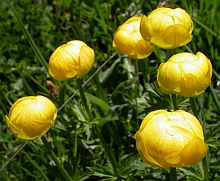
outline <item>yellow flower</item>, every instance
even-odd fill
[[[54,79],[62,81],[71,78],[75,77],[79,78],[83,76],[90,71],[93,65],[94,61],[94,53],[93,49],[89,47],[83,42],[79,40],[74,40],[69,42],[58,47],[53,53],[50,58],[49,65],[49,73]]]
[[[192,40],[193,23],[190,16],[189,15],[185,10],[178,8],[174,9],[166,8],[161,7],[163,8],[158,8],[153,11],[147,16],[143,16],[141,21],[140,28],[140,32],[142,36],[146,41],[150,42],[155,45],[165,49],[171,49],[182,46],[188,43]]]
[[[118,52],[123,54],[127,54],[129,58],[136,59],[143,59],[147,57],[152,53],[153,48],[154,47],[150,46],[149,42],[145,41],[142,37],[139,31],[141,16],[134,16],[129,19],[124,23],[120,26],[118,28],[114,36],[113,45],[113,46],[117,51]]]
[[[24,97],[19,99],[13,104],[11,108],[8,116],[6,116],[6,121],[8,126],[15,135],[17,138],[25,140],[32,140],[42,136],[44,134],[48,131],[56,118],[57,114],[57,110],[54,104],[47,98],[43,96],[27,96],[29,97]]]
[[[163,168],[176,167],[185,167],[190,166],[198,162],[204,158],[207,153],[208,148],[204,141],[203,131],[201,126],[199,122],[196,117],[191,114],[181,110],[178,110],[174,112],[168,112],[165,110],[158,110],[150,113],[145,117],[140,127],[135,136],[137,149],[140,155],[145,162],[151,165]]]
[[[157,80],[159,88],[163,93],[171,93],[178,94],[183,96],[190,97],[196,96],[204,92],[211,82],[212,72],[212,66],[210,61],[205,55],[200,52],[199,52],[195,55],[191,53],[180,53],[172,56],[166,63],[162,63],[159,67],[157,75]]]

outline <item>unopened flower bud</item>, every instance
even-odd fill
[[[180,8],[173,9],[169,8],[167,8],[161,7],[163,8],[158,8],[153,11],[147,16],[143,16],[141,21],[140,28],[140,32],[143,38],[147,41],[155,45],[165,49],[171,49],[185,45],[191,41],[192,39],[193,23],[189,14],[184,10]]]
[[[88,46],[83,42],[79,40],[74,40],[69,42],[58,47],[53,53],[50,58],[49,65],[49,73],[54,79],[62,81],[69,79],[74,77],[79,78],[83,76],[90,71],[93,65],[94,61],[94,53],[93,49]]]
[[[8,126],[15,135],[17,138],[25,140],[32,140],[42,136],[44,134],[49,130],[57,116],[57,110],[54,104],[47,98],[43,96],[27,96],[29,97],[24,97],[19,99],[13,104],[11,108],[8,116],[6,116],[6,121],[8,125]]]
[[[118,52],[122,54],[127,54],[129,58],[136,59],[143,59],[149,56],[152,52],[153,48],[150,44],[150,43],[144,40],[141,35],[139,30],[140,24],[141,16],[134,16],[129,19],[124,23],[120,26],[118,28],[114,36],[113,45],[113,46],[116,50]]]
[[[146,116],[141,124],[140,128],[137,132],[135,136],[137,149],[142,159],[147,163],[153,166],[164,168],[175,167],[187,167],[192,165],[200,161],[204,158],[207,153],[208,148],[204,141],[203,130],[199,122],[196,117],[189,113],[181,110],[178,110],[174,112],[168,112],[165,110],[158,110],[150,113]]]

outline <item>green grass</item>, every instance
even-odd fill
[[[157,0],[141,1],[111,0],[107,1],[97,0],[92,1],[88,0],[81,1],[77,0],[44,0],[40,1],[32,0],[9,1],[12,7],[9,6],[6,0],[1,0],[0,5],[0,90],[0,162],[2,166],[24,142],[16,139],[7,127],[5,120],[11,105],[14,101],[23,96],[40,94],[50,98],[60,109],[55,124],[46,135],[46,137],[58,160],[74,180],[124,180],[128,181],[151,180],[168,180],[168,170],[163,170],[149,166],[141,160],[136,150],[134,136],[144,116],[152,110],[172,108],[172,103],[170,97],[159,92],[156,83],[156,72],[160,62],[160,58],[164,59],[168,53],[164,50],[159,48],[148,58],[135,64],[124,55],[115,55],[112,45],[113,34],[119,25],[133,15],[147,14],[157,7]],[[219,91],[220,55],[220,4],[218,0],[184,1],[176,0],[168,3],[173,7],[180,7],[184,9],[191,15],[194,22],[193,40],[186,46],[175,49],[175,52],[191,51],[195,53],[200,51],[210,58],[215,72],[212,79],[212,86],[203,94],[196,99],[199,116],[203,122],[205,129],[205,139],[210,148],[207,159],[209,172],[209,180],[219,180],[220,176],[220,121]],[[54,81],[47,73],[47,65],[50,55],[56,47],[72,39],[79,39],[84,41],[95,50],[95,63],[92,71],[83,78],[84,83],[97,69],[100,69],[84,87],[85,96],[92,115],[91,121],[86,114],[84,106],[79,94],[75,94],[78,89],[76,80],[72,79],[64,82]],[[45,181],[52,180],[64,180],[59,170],[41,139],[26,143],[28,144],[9,163],[0,173],[0,180],[14,181],[39,180]],[[192,167],[177,169],[178,180],[204,180],[202,163],[198,163]],[[179,108],[191,112],[189,99],[177,96],[176,100]],[[47,87],[46,80],[50,80],[60,88],[59,96],[55,96]],[[139,84],[137,88],[137,72]],[[105,66],[99,67],[106,62]],[[72,99],[68,99],[73,95]]]

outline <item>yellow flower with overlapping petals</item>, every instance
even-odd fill
[[[153,11],[147,16],[143,16],[141,21],[140,28],[140,32],[142,36],[146,41],[150,42],[155,45],[165,49],[171,49],[185,45],[191,41],[192,39],[193,23],[189,14],[184,10],[180,8],[173,9],[169,8],[167,8],[161,7],[163,8],[158,8]]]
[[[135,136],[137,149],[142,159],[147,163],[153,166],[164,168],[175,167],[187,167],[192,165],[198,162],[204,158],[207,153],[208,148],[204,141],[203,130],[199,122],[196,117],[189,113],[181,110],[178,110],[174,112],[169,112],[165,110],[158,110],[150,113],[146,116],[141,124],[140,128],[137,132]]]
[[[74,40],[69,42],[58,47],[53,53],[50,58],[49,63],[49,73],[54,79],[62,81],[69,79],[74,77],[79,78],[83,76],[90,71],[93,65],[94,61],[94,53],[93,49],[88,46],[83,42],[79,40]]]
[[[118,28],[114,36],[113,45],[113,46],[116,50],[118,52],[122,54],[127,54],[129,58],[136,59],[143,59],[147,57],[152,53],[153,49],[153,47],[148,43],[150,42],[145,41],[142,37],[139,30],[140,24],[141,16],[134,16],[129,19],[124,23],[120,26]]]
[[[17,138],[25,140],[32,140],[42,136],[43,135],[49,130],[57,116],[57,110],[54,104],[47,98],[43,96],[28,96],[19,99],[13,104],[11,108],[8,116],[6,116],[6,121],[8,126],[15,135]]]
[[[175,55],[174,55],[166,62],[161,64],[159,67],[157,75],[157,82],[160,90],[164,93],[178,94],[183,96],[190,97],[197,96],[205,91],[208,86],[209,86],[211,82],[212,72],[212,66],[210,61],[203,53],[199,52],[196,55],[191,53],[179,53]]]

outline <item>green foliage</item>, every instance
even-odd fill
[[[144,116],[151,111],[158,109],[172,109],[172,104],[170,96],[161,94],[156,85],[156,72],[160,63],[166,56],[166,52],[158,48],[149,58],[135,64],[124,55],[114,56],[89,83],[84,86],[85,95],[93,117],[92,121],[88,117],[82,101],[78,94],[60,109],[55,124],[46,135],[49,142],[58,159],[74,180],[121,180],[128,181],[151,180],[168,180],[168,171],[151,167],[142,161],[136,151],[134,136]],[[74,79],[63,82],[54,81],[47,74],[47,63],[53,50],[60,45],[70,40],[77,39],[84,41],[94,49],[96,55],[94,69],[82,79],[86,81],[96,69],[111,56],[114,51],[112,44],[113,35],[119,25],[133,15],[147,14],[158,6],[158,0],[149,1],[135,0],[131,2],[124,0],[111,0],[107,1],[97,0],[92,1],[88,0],[32,0],[8,1],[12,6],[11,8],[6,0],[2,0],[0,4],[0,15],[1,19],[0,26],[0,93],[0,163],[4,164],[23,143],[15,138],[9,130],[5,122],[5,115],[7,115],[11,105],[15,100],[23,96],[40,94],[49,97],[59,108],[77,89],[76,83]],[[199,112],[200,119],[205,129],[205,139],[209,147],[208,159],[209,179],[217,181],[220,177],[220,157],[219,146],[220,136],[219,132],[220,128],[219,99],[220,93],[219,86],[220,56],[219,48],[220,44],[220,4],[219,0],[183,1],[178,0],[174,1],[168,1],[172,7],[180,7],[189,12],[193,19],[194,23],[193,40],[187,46],[176,49],[175,52],[190,51],[194,52],[201,51],[210,58],[215,71],[212,82],[212,87],[199,97],[196,102]],[[0,173],[0,180],[16,180],[20,181],[37,180],[63,180],[62,176],[43,143],[39,139],[27,144],[22,150]],[[182,168],[177,170],[178,180],[203,180],[204,176],[201,163],[189,168]],[[177,103],[180,108],[191,112],[189,99],[178,96]],[[116,164],[115,169],[98,135],[98,128]],[[54,90],[47,85],[47,80],[52,81]]]

